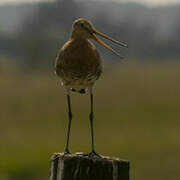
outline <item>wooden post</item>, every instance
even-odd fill
[[[125,160],[119,160],[118,158],[114,158],[106,157],[102,156],[102,158],[96,158],[98,157],[91,158],[82,154],[78,153],[77,154],[65,155],[62,153],[56,153],[52,156],[51,163],[51,175],[50,180],[129,180],[129,162]]]

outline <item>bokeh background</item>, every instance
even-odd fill
[[[118,40],[128,43],[130,49],[124,49],[110,43],[109,44],[127,58],[122,62],[118,57],[102,47],[95,43],[101,54],[104,64],[104,73],[95,88],[95,138],[96,150],[102,154],[130,160],[131,164],[130,174],[131,180],[165,180],[180,179],[180,114],[180,40],[180,1],[167,1],[163,0],[149,1],[141,0],[133,1],[102,1],[58,0],[46,1],[0,0],[0,180],[42,180],[49,179],[50,173],[50,157],[55,152],[63,152],[65,143],[67,126],[67,104],[64,90],[61,86],[59,80],[54,73],[54,61],[58,50],[69,37],[73,21],[79,17],[89,18],[98,30]],[[70,144],[71,152],[81,151],[86,153],[90,151],[90,133],[88,116],[89,112],[89,95],[72,94],[72,103],[74,116]]]

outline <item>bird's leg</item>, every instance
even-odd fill
[[[70,154],[69,149],[69,143],[70,131],[71,127],[72,115],[71,107],[70,96],[68,92],[67,96],[68,108],[68,127],[67,136],[67,140],[65,150],[64,154],[65,153],[66,154]]]
[[[90,90],[90,113],[89,118],[90,122],[91,134],[92,148],[92,150],[90,154],[88,155],[91,157],[95,157],[93,156],[101,157],[95,152],[94,145],[94,127],[93,122],[94,118],[93,105],[93,98],[92,87]]]

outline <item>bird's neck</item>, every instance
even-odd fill
[[[78,40],[87,41],[87,38],[86,38],[81,35],[83,34],[78,31],[74,29],[73,30],[70,37],[71,40]]]
[[[79,35],[75,35],[74,37],[73,33],[70,38],[71,41],[78,42],[88,42],[88,39],[87,38],[83,38],[83,37]]]

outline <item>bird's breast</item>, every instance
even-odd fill
[[[102,69],[101,64],[101,60],[98,52],[96,48],[91,42],[86,40],[87,41],[79,41],[81,42],[71,41],[67,42],[60,51],[57,57],[56,62],[56,72],[64,81],[78,84],[79,83],[84,84],[82,83],[89,82],[93,82],[97,79],[98,79],[101,73]]]

